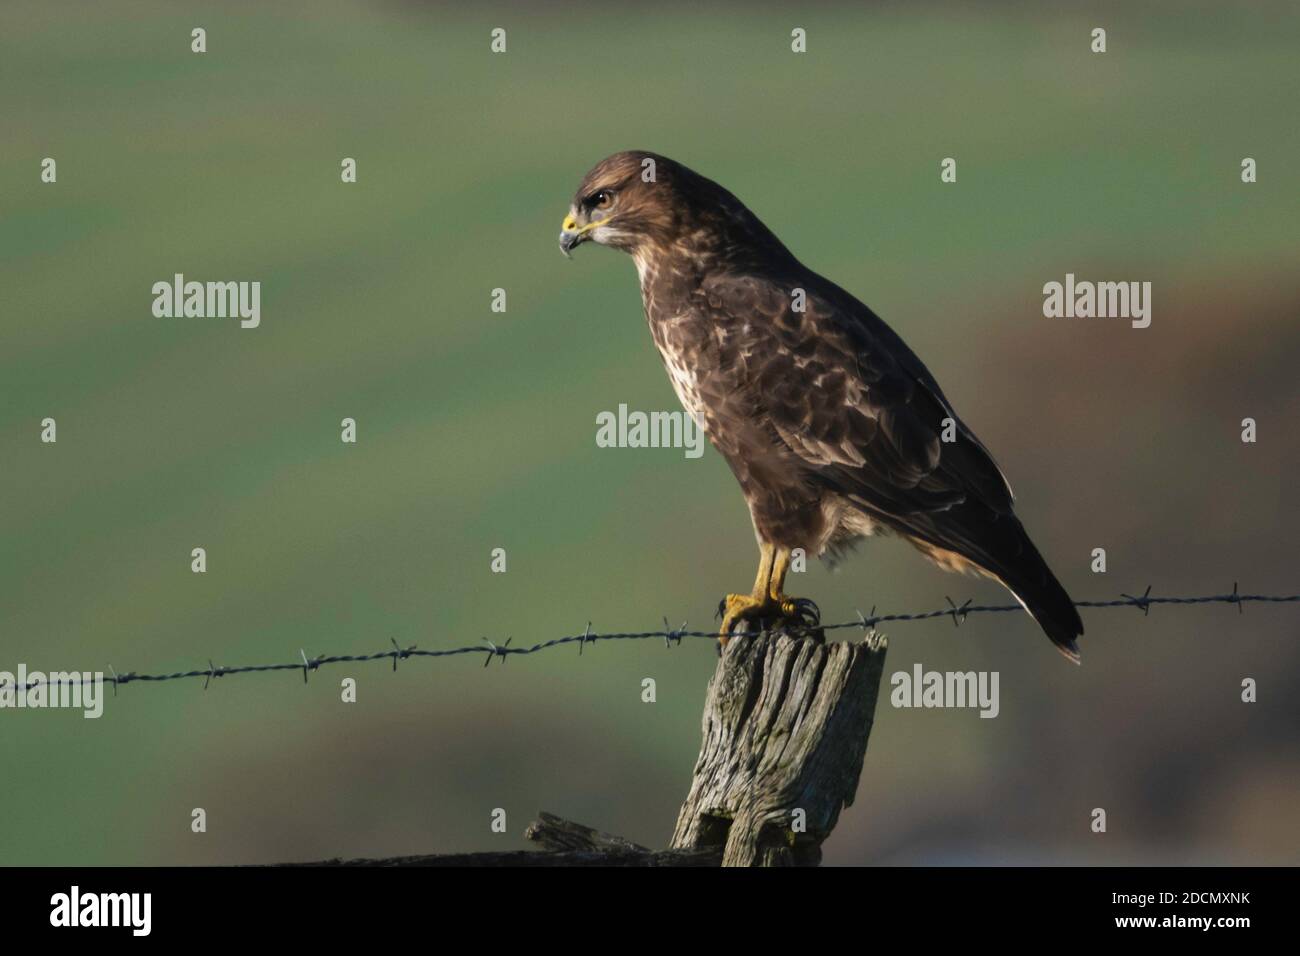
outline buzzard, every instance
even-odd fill
[[[1012,490],[988,451],[956,414],[931,373],[893,330],[853,295],[804,266],[750,210],[722,186],[665,157],[640,150],[610,155],[584,176],[564,221],[558,242],[566,255],[587,240],[626,251],[636,264],[648,326],[679,399],[729,464],[747,500],[761,555],[753,592],[728,595],[722,603],[722,643],[742,624],[815,624],[816,606],[783,593],[793,549],[835,556],[860,537],[884,532],[900,535],[945,569],[984,573],[1009,589],[1068,660],[1079,662],[1076,637],[1084,632],[1077,610],[1014,515]]]

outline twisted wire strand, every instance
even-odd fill
[[[577,642],[580,655],[586,645],[598,642],[662,639],[667,647],[686,638],[718,638],[717,631],[686,630],[685,621],[680,628],[672,628],[665,617],[663,630],[594,633],[589,622],[584,633],[553,638],[527,646],[511,647],[509,638],[502,645],[483,637],[483,644],[441,649],[421,649],[415,646],[400,647],[394,639],[392,649],[360,654],[322,655],[310,658],[300,649],[300,660],[292,662],[230,666],[215,666],[210,659],[208,667],[156,674],[130,672],[119,674],[109,665],[110,677],[103,679],[113,685],[115,693],[120,686],[136,682],[159,683],[190,678],[203,678],[205,690],[213,679],[231,675],[283,671],[300,671],[306,683],[309,673],[329,665],[390,660],[395,671],[399,661],[414,657],[441,658],[472,654],[485,654],[484,667],[495,658],[532,654]],[[859,615],[858,619],[839,623],[789,627],[783,632],[796,636],[815,632],[856,628],[868,632],[883,623],[926,621],[949,616],[958,626],[971,614],[1004,613],[1024,610],[1019,604],[991,605],[956,604],[949,598],[947,608],[926,611],[882,614]],[[1146,616],[1154,605],[1235,604],[1240,612],[1244,603],[1300,603],[1300,595],[1239,594],[1236,584],[1230,594],[1191,596],[1151,596],[1149,585],[1141,596],[1124,594],[1118,599],[1074,601],[1077,608],[1137,607]],[[14,692],[25,692],[36,686],[70,686],[90,684],[93,678],[83,676],[79,679],[14,684]]]

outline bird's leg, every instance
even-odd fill
[[[773,566],[775,547],[768,542],[760,541],[760,561],[753,590],[750,594],[728,594],[721,603],[719,610],[723,617],[719,638],[724,647],[735,625],[742,620],[759,619],[771,600],[768,596],[768,586]]]
[[[790,598],[784,592],[785,579],[790,567],[792,552],[789,548],[780,547],[776,551],[768,586],[768,597],[779,611],[780,615],[787,623],[805,627],[816,627],[820,622],[820,613],[814,602],[805,598]]]
[[[719,607],[723,619],[719,637],[724,646],[738,623],[745,621],[754,622],[760,629],[785,623],[806,626],[817,625],[819,618],[815,605],[805,599],[790,599],[782,592],[785,576],[789,569],[791,553],[789,549],[760,541],[760,563],[753,590],[750,594],[728,594]]]
[[[773,568],[768,583],[768,593],[771,599],[786,610],[785,606],[787,599],[783,592],[784,584],[791,562],[791,550],[786,548],[778,548],[773,560]]]

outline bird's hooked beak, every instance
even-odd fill
[[[570,253],[578,245],[590,238],[589,233],[593,230],[606,223],[608,219],[593,220],[581,226],[571,212],[563,219],[559,240],[560,249],[566,257],[570,257]]]

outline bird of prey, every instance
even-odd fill
[[[722,604],[722,643],[742,625],[807,625],[817,614],[811,602],[789,598],[783,590],[793,550],[835,556],[860,537],[880,533],[899,534],[943,568],[989,575],[1009,589],[1068,660],[1079,662],[1076,637],[1084,632],[1077,610],[1014,515],[1012,490],[987,449],[957,415],[931,373],[893,330],[853,295],[804,266],[757,216],[722,186],[659,154],[632,150],[611,155],[586,173],[573,198],[558,240],[566,256],[586,240],[626,251],[636,264],[648,326],[679,399],[732,469],[746,498],[760,550],[760,565],[752,593],[727,595]]]

